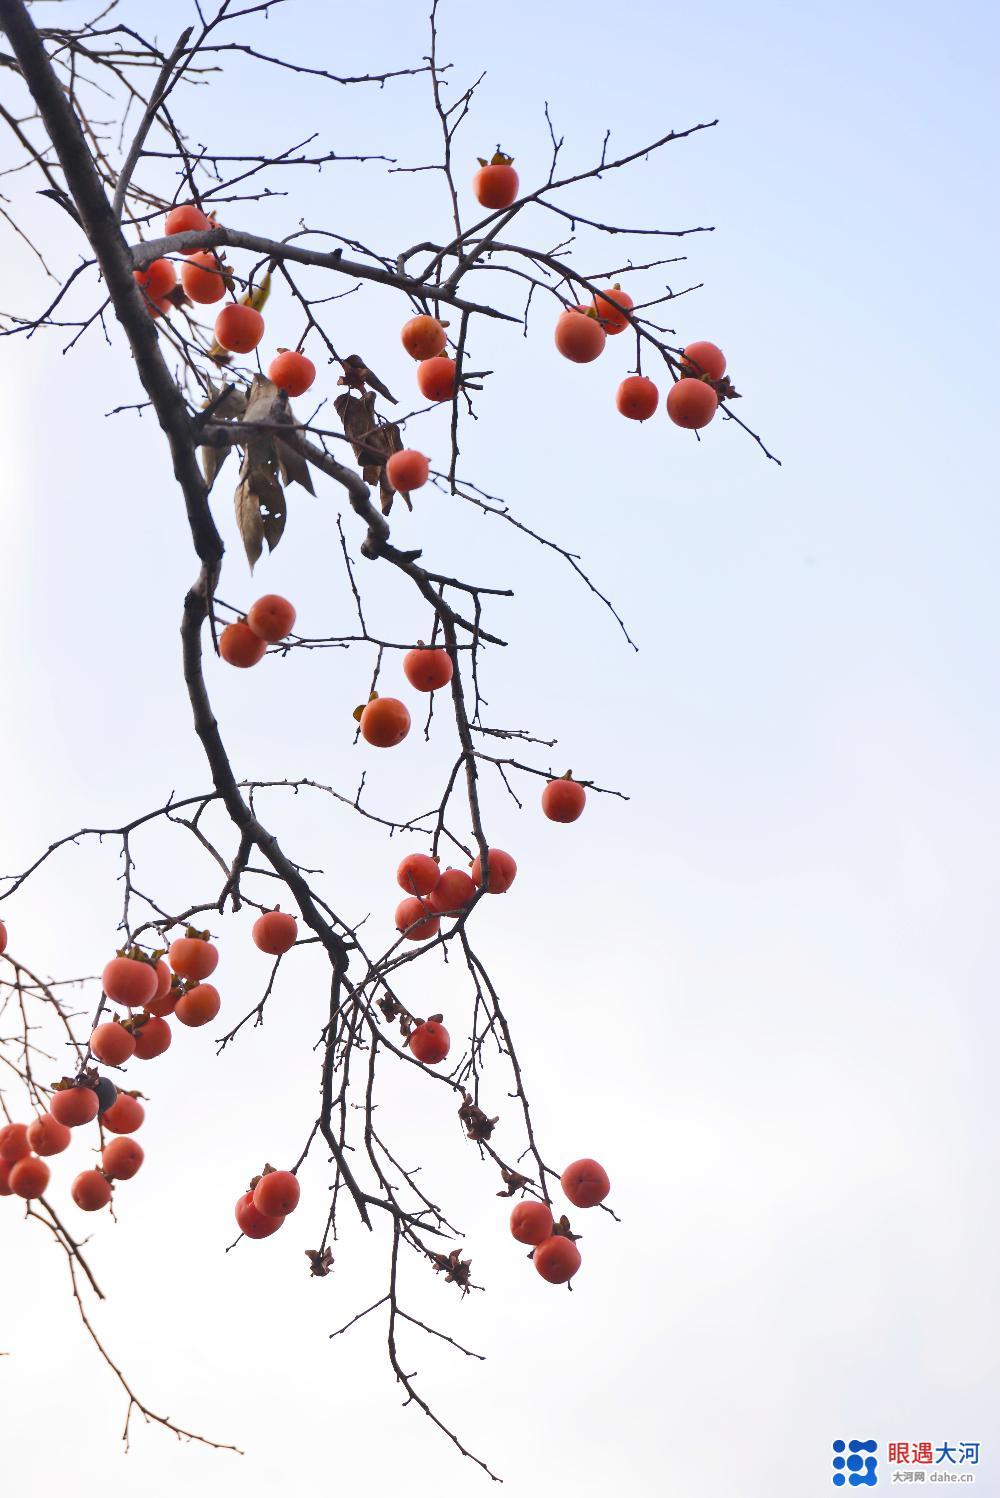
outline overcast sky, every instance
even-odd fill
[[[630,801],[592,798],[580,823],[561,828],[487,786],[489,837],[519,859],[516,887],[477,913],[481,944],[508,1005],[547,1157],[604,1160],[622,1225],[579,1213],[584,1264],[571,1295],[541,1282],[506,1231],[506,1210],[443,1090],[404,1085],[382,1100],[407,1151],[455,1208],[482,1292],[464,1300],[414,1266],[410,1303],[488,1361],[411,1340],[403,1356],[426,1394],[517,1497],[629,1491],[680,1498],[804,1498],[829,1491],[833,1439],[982,1441],[977,1492],[999,1484],[996,1253],[997,544],[994,415],[996,198],[992,183],[997,16],[985,4],[678,6],[509,1],[502,9],[445,2],[442,47],[459,85],[488,70],[457,154],[462,174],[501,140],[529,185],[548,171],[547,100],[570,168],[590,166],[608,126],[622,149],[718,115],[720,126],[565,200],[582,213],[627,225],[717,226],[675,246],[688,262],[626,280],[644,298],[704,281],[669,311],[680,343],[707,336],[726,350],[742,413],[783,460],[779,469],[733,426],[715,421],[700,444],[658,418],[638,428],[612,409],[628,350],[576,368],[554,353],[550,309],[539,303],[529,331],[481,331],[473,352],[493,374],[463,441],[464,474],[575,550],[623,614],[639,654],[561,560],[438,493],[421,494],[394,534],[441,566],[517,592],[493,617],[511,647],[486,662],[491,721],[558,738],[553,764],[624,790]],[[344,1218],[333,1276],[311,1280],[302,1254],[320,1235],[329,1170],[310,1159],[299,1212],[279,1236],[229,1253],[234,1198],[262,1161],[294,1158],[316,1112],[314,1042],[326,997],[320,965],[306,952],[287,964],[266,1021],[217,1058],[210,1034],[186,1031],[137,1081],[149,1096],[145,1168],[118,1196],[118,1224],[74,1212],[108,1299],[94,1319],[149,1405],[248,1454],[216,1454],[137,1426],[127,1459],[118,1444],[125,1402],[76,1321],[63,1260],[8,1199],[0,1203],[0,1426],[5,1490],[200,1498],[355,1489],[433,1496],[489,1489],[394,1387],[376,1317],[332,1343],[327,1335],[381,1292],[388,1241]],[[59,334],[3,340],[5,730],[2,741],[6,872],[75,826],[111,824],[209,783],[181,682],[177,625],[193,566],[182,505],[152,418],[106,411],[142,398],[121,338],[93,332],[64,358]],[[390,757],[353,747],[351,709],[366,695],[369,656],[305,651],[243,674],[209,662],[210,690],[241,776],[309,776],[352,793],[365,768],[371,806],[393,816],[432,803],[452,746],[414,736]],[[231,57],[224,80],[176,101],[190,135],[222,151],[280,150],[317,131],[316,148],[381,153],[416,166],[437,153],[425,77],[351,93]],[[282,236],[303,221],[397,249],[448,233],[444,185],[434,174],[390,175],[378,164],[288,173],[287,196],[225,212],[227,223]],[[98,972],[115,945],[121,898],[115,848],[68,850],[4,908],[13,952],[56,976]],[[335,528],[340,492],[292,493],[287,538],[250,580],[234,529],[228,471],[214,502],[229,548],[221,595],[243,605],[269,589],[290,595],[309,635],[352,628]],[[406,0],[357,7],[293,0],[245,28],[262,49],[346,72],[406,65],[427,50],[425,6]],[[401,844],[327,806],[273,797],[265,809],[294,859],[324,869],[333,904],[388,935]],[[340,348],[357,347],[396,393],[413,391],[413,367],[397,341],[406,299],[364,289],[330,314]],[[138,845],[139,879],[174,907],[212,895],[213,868],[177,833]],[[218,922],[225,1017],[252,1007],[267,974],[244,914]],[[398,639],[416,634],[409,588],[362,569],[376,627]],[[62,273],[81,252],[68,218],[6,184]],[[2,309],[38,308],[49,284],[8,232]],[[170,45],[192,7],[123,0],[119,15]],[[411,981],[415,1008],[466,1003],[459,978],[425,962]],[[443,461],[448,423],[438,412],[407,430],[412,444]],[[295,342],[301,329],[279,294],[268,310],[268,342]],[[553,220],[526,216],[523,234],[554,243]],[[64,1202],[79,1152],[52,1162]],[[497,1079],[498,1145],[511,1107]]]

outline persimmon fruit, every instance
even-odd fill
[[[432,911],[438,914],[460,911],[474,899],[478,887],[469,874],[459,869],[449,868],[442,873],[436,886],[427,898],[427,903]]]
[[[688,377],[681,379],[672,385],[666,400],[666,412],[671,421],[682,428],[693,430],[704,428],[713,419],[719,404],[718,395],[711,385],[700,379]]]
[[[562,1190],[569,1201],[578,1208],[589,1208],[600,1204],[610,1192],[610,1180],[605,1170],[596,1160],[584,1158],[571,1163],[563,1172],[560,1179]]]
[[[256,637],[270,644],[278,643],[287,637],[295,624],[296,614],[294,606],[281,595],[268,594],[255,601],[246,615],[246,624]]]
[[[563,312],[557,320],[554,333],[556,347],[563,356],[572,362],[583,363],[591,362],[600,356],[604,349],[606,341],[605,331],[597,317],[584,308],[572,308]]]
[[[455,388],[456,366],[455,361],[443,354],[420,361],[416,374],[418,389],[427,400],[441,402],[452,398]]]
[[[172,260],[161,258],[154,261],[144,269],[133,271],[133,278],[145,294],[152,302],[157,303],[167,296],[175,287],[177,280],[176,271]]]
[[[145,1117],[145,1111],[140,1100],[128,1093],[119,1093],[117,1100],[103,1113],[102,1120],[105,1127],[114,1134],[125,1135],[133,1133],[142,1125]]]
[[[440,877],[440,869],[436,860],[428,855],[420,853],[412,853],[405,856],[398,865],[396,876],[398,885],[409,894],[419,896],[427,896],[433,891]]]
[[[98,1061],[110,1066],[120,1066],[134,1055],[136,1050],[136,1042],[133,1034],[119,1022],[109,1022],[97,1025],[90,1038],[90,1050]]]
[[[435,357],[444,351],[447,341],[445,326],[436,318],[423,313],[410,319],[401,329],[401,338],[404,348],[415,360],[420,361]]]
[[[300,1188],[296,1176],[291,1172],[284,1170],[271,1170],[261,1176],[253,1191],[253,1204],[259,1213],[266,1217],[282,1219],[295,1210],[300,1198]]]
[[[185,293],[194,302],[201,305],[214,304],[223,298],[227,290],[226,274],[217,255],[211,251],[200,251],[192,254],[186,258],[181,267],[180,280]]]
[[[90,1212],[100,1210],[110,1202],[112,1194],[111,1184],[98,1169],[88,1169],[77,1175],[70,1188],[70,1194],[74,1202],[81,1210]]]
[[[480,205],[491,210],[502,210],[512,205],[518,196],[519,188],[519,176],[511,163],[513,159],[498,152],[489,163],[481,161],[480,169],[473,176],[473,192]]]
[[[49,1109],[52,1116],[60,1123],[71,1129],[89,1123],[97,1116],[99,1109],[99,1100],[97,1094],[92,1088],[78,1086],[54,1092],[49,1103]]]
[[[619,413],[630,419],[643,422],[655,413],[659,399],[658,387],[645,376],[633,375],[622,381],[616,394],[616,406]]]
[[[28,1138],[28,1126],[22,1123],[10,1123],[0,1129],[0,1158],[8,1163],[13,1163],[31,1153],[31,1148]]]
[[[423,486],[427,482],[429,475],[429,461],[425,455],[414,449],[403,449],[390,455],[386,465],[386,475],[393,488],[402,493],[409,493]]]
[[[9,1176],[12,1165],[0,1160],[0,1196],[9,1196],[13,1194],[12,1188],[9,1183]]]
[[[109,1141],[102,1151],[102,1167],[105,1175],[112,1179],[127,1180],[135,1176],[143,1163],[144,1153],[142,1146],[134,1139],[124,1136],[120,1136]]]
[[[245,354],[254,350],[262,340],[265,329],[264,319],[256,309],[241,303],[229,303],[217,316],[214,327],[215,338],[223,348],[236,353]]]
[[[45,1113],[38,1116],[28,1127],[28,1142],[31,1150],[37,1155],[47,1157],[63,1152],[71,1142],[71,1130],[49,1113]]]
[[[725,374],[727,362],[723,352],[715,344],[708,341],[698,341],[688,344],[683,351],[682,362],[686,368],[691,369],[696,376],[705,376],[714,381],[721,380]]]
[[[450,1036],[446,1028],[440,1022],[429,1020],[413,1028],[408,1039],[409,1048],[416,1059],[425,1064],[433,1065],[445,1060],[450,1049]]]
[[[167,213],[164,225],[165,235],[172,235],[184,232],[215,228],[215,221],[194,204],[177,205]]]
[[[251,933],[253,942],[262,952],[276,956],[285,954],[297,941],[297,922],[294,916],[276,909],[261,915],[255,922]]]
[[[13,1193],[29,1200],[37,1199],[46,1191],[50,1178],[50,1170],[45,1161],[36,1156],[28,1154],[11,1166],[8,1178],[8,1183]]]
[[[221,1007],[221,999],[217,988],[208,983],[201,983],[189,989],[178,999],[174,1012],[175,1018],[187,1027],[200,1027],[211,1022],[217,1015]]]
[[[616,335],[624,331],[629,325],[629,318],[627,314],[635,306],[632,297],[616,285],[594,295],[593,304],[607,334]]]
[[[440,689],[451,681],[453,674],[453,666],[451,658],[445,649],[434,647],[421,647],[409,651],[403,656],[402,666],[404,674],[411,685],[418,691],[429,692]]]
[[[576,1245],[568,1236],[557,1235],[548,1238],[535,1248],[533,1262],[536,1269],[547,1282],[555,1284],[568,1283],[579,1269],[582,1262],[582,1257]]]
[[[438,916],[429,913],[426,905],[417,897],[410,897],[398,903],[395,913],[395,924],[398,931],[404,935],[407,940],[418,941],[431,939],[438,934],[440,923]]]
[[[254,1204],[254,1192],[249,1190],[239,1198],[236,1204],[235,1213],[237,1224],[246,1237],[252,1239],[263,1239],[277,1231],[285,1220],[280,1217],[269,1217],[260,1212]]]
[[[161,1055],[169,1048],[172,1038],[172,1032],[166,1020],[160,1017],[151,1016],[134,1032],[136,1042],[135,1057],[140,1060],[153,1059]]]
[[[138,959],[118,955],[105,965],[102,976],[103,989],[108,998],[127,1007],[142,1007],[153,998],[159,985],[159,977],[156,969],[151,963]]]
[[[8,939],[8,935],[6,926],[4,922],[0,920],[0,954],[6,951]]]
[[[548,782],[542,793],[541,802],[543,813],[550,820],[561,823],[570,823],[576,821],[583,812],[586,802],[586,792],[584,787],[570,778],[565,777]]]
[[[308,357],[299,351],[286,349],[281,349],[268,366],[268,378],[291,397],[297,397],[305,393],[314,383],[316,376],[316,367]]]
[[[224,661],[242,669],[247,669],[257,664],[265,654],[267,642],[258,636],[243,619],[229,623],[221,632],[218,641],[219,653]]]
[[[518,1203],[513,1209],[510,1219],[510,1230],[514,1238],[521,1243],[533,1246],[537,1246],[551,1236],[553,1227],[553,1218],[551,1210],[546,1203],[535,1200],[526,1200]]]
[[[516,862],[510,854],[502,850],[489,848],[489,871],[487,892],[493,894],[505,893],[513,883],[517,870]],[[482,883],[482,867],[481,858],[477,855],[472,864],[471,876],[478,888]]]
[[[174,972],[181,977],[199,982],[211,975],[218,965],[218,950],[209,939],[198,936],[187,935],[173,941],[169,949],[169,960]]]
[[[405,705],[397,699],[388,697],[376,697],[365,706],[360,719],[360,729],[362,737],[375,747],[395,747],[408,735],[411,724],[410,714]]]

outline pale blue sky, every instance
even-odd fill
[[[512,647],[486,666],[493,719],[559,737],[554,761],[629,792],[562,829],[488,791],[491,837],[519,857],[517,888],[483,913],[483,942],[507,997],[550,1154],[606,1158],[624,1226],[586,1221],[585,1262],[573,1297],[545,1287],[514,1253],[493,1190],[446,1107],[435,1113],[418,1087],[389,1101],[420,1159],[438,1157],[487,1293],[460,1307],[417,1281],[416,1301],[490,1361],[460,1366],[421,1346],[412,1357],[450,1417],[524,1498],[563,1482],[581,1498],[618,1489],[682,1498],[802,1498],[830,1491],[829,1444],[836,1436],[983,1441],[980,1493],[997,1483],[996,1180],[997,512],[994,446],[996,15],[983,5],[700,6],[510,3],[501,10],[445,4],[442,50],[464,80],[489,67],[465,140],[468,163],[502,140],[528,183],[547,170],[546,98],[572,164],[589,164],[608,124],[621,147],[719,115],[720,126],[572,199],[580,210],[634,224],[717,225],[689,241],[671,284],[707,283],[673,308],[679,343],[708,336],[725,347],[744,415],[784,460],[780,470],[718,421],[699,445],[658,418],[638,429],[612,410],[626,350],[579,369],[558,359],[541,305],[526,344],[516,330],[480,334],[475,349],[496,372],[462,445],[465,474],[574,547],[625,614],[639,656],[561,562],[435,493],[398,521],[398,541],[518,593],[498,614]],[[379,1283],[385,1245],[346,1231],[332,1278],[311,1283],[301,1267],[309,1229],[223,1257],[233,1197],[260,1155],[294,1151],[314,1112],[313,1042],[322,981],[303,955],[268,1025],[217,1061],[199,1033],[180,1035],[149,1086],[148,1160],[115,1227],[102,1223],[92,1254],[112,1293],[100,1323],[154,1406],[249,1449],[242,1463],[139,1430],[127,1462],[116,1449],[121,1403],[72,1318],[60,1261],[4,1207],[0,1399],[6,1471],[27,1481],[44,1441],[46,1478],[92,1498],[114,1481],[146,1495],[303,1492],[320,1480],[418,1495],[485,1490],[393,1390],[375,1325],[332,1345],[325,1338]],[[103,414],[138,395],[126,356],[92,336],[64,359],[55,336],[0,347],[5,448],[6,868],[81,822],[115,820],[207,782],[180,681],[176,621],[192,568],[180,504],[151,418]],[[351,744],[350,710],[363,697],[370,662],[330,651],[210,677],[240,774],[307,774],[352,791],[366,759]],[[221,149],[282,148],[316,128],[322,145],[427,160],[435,146],[423,79],[350,95],[241,65],[189,107],[189,128]],[[225,218],[261,232],[332,226],[391,249],[446,231],[441,183],[349,165],[286,177],[291,196]],[[230,547],[222,594],[242,603],[271,588],[293,595],[306,633],[350,628],[333,525],[339,494],[292,495],[288,537],[250,582],[235,539],[227,474],[215,504]],[[118,919],[114,854],[69,853],[4,915],[40,967],[98,972]],[[363,38],[347,7],[295,0],[257,28],[265,47],[341,69],[408,63],[426,46],[423,4],[368,4]],[[324,866],[346,911],[386,922],[398,849],[345,817],[274,803],[273,816],[293,857]],[[412,387],[412,367],[396,340],[404,301],[365,291],[339,305],[338,346],[358,346],[397,395]],[[425,803],[449,751],[415,742],[371,767],[371,803],[395,813]],[[256,998],[262,975],[239,917],[226,923],[225,1004],[238,1014]],[[170,900],[210,888],[180,838],[140,855]],[[3,307],[21,310],[44,293],[33,266],[8,239]],[[412,635],[408,595],[368,567],[372,617]],[[69,222],[42,203],[31,220],[76,256]],[[444,416],[413,426],[413,444],[444,457]],[[268,338],[295,340],[296,316],[275,297]],[[126,0],[121,13],[148,29],[164,7]],[[165,43],[189,16],[175,0]],[[318,1162],[306,1195],[324,1201]],[[522,232],[557,237],[540,217]]]

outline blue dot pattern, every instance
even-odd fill
[[[873,1488],[877,1483],[877,1459],[875,1455],[878,1443],[874,1440],[860,1441],[855,1439],[848,1442],[838,1439],[833,1442],[833,1451],[838,1454],[833,1458],[833,1484],[839,1488],[848,1485],[852,1487],[868,1486]],[[846,1450],[850,1453],[846,1458],[840,1454]]]

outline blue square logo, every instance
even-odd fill
[[[862,1440],[853,1439],[849,1441],[838,1439],[833,1442],[833,1484],[839,1488],[846,1486],[857,1488],[863,1486],[874,1487],[877,1483],[877,1459],[875,1455],[878,1443],[874,1440]]]

